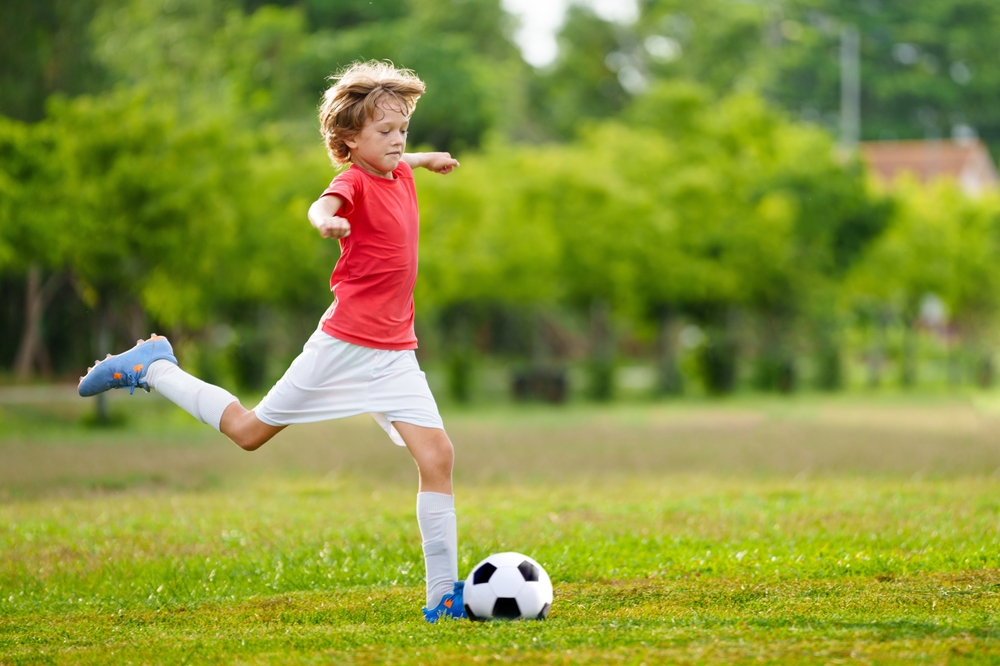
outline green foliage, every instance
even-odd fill
[[[316,33],[314,50],[316,59],[313,71],[320,80],[356,60],[386,59],[416,71],[428,86],[411,124],[410,139],[414,145],[428,145],[441,149],[456,151],[477,146],[489,128],[502,126],[518,117],[518,96],[507,91],[517,90],[517,76],[523,65],[516,61],[493,61],[476,54],[476,43],[473,36],[465,32],[440,32],[435,40],[416,39],[428,17],[390,23],[368,24],[346,33]]]
[[[696,80],[718,95],[757,89],[797,118],[822,125],[835,134],[838,129],[840,102],[840,28],[855,25],[861,33],[862,137],[868,139],[941,137],[968,125],[995,149],[1000,141],[1000,129],[994,113],[1000,70],[991,50],[1000,22],[1000,6],[988,0],[843,3],[836,0],[785,0],[768,4],[735,0],[654,0],[640,3],[640,19],[631,25],[607,24],[585,8],[571,11],[562,29],[560,58],[536,78],[533,99],[545,132],[562,137],[572,137],[581,119],[613,117],[628,105],[628,99],[660,81]]]
[[[195,274],[187,248],[209,245],[214,225],[206,219],[205,208],[218,202],[211,192],[213,178],[221,167],[202,161],[202,188],[188,175],[199,172],[196,165],[187,163],[192,149],[208,138],[200,132],[189,137],[188,155],[179,154],[185,140],[176,129],[176,121],[169,109],[144,104],[141,98],[121,94],[105,98],[82,98],[53,105],[52,121],[65,137],[59,156],[67,171],[66,183],[75,194],[75,228],[80,236],[73,248],[73,265],[82,280],[98,293],[122,290],[137,298],[149,283],[165,282],[166,275]],[[174,302],[159,304],[172,317],[179,311],[203,312],[205,295],[198,295],[197,282],[175,287]]]
[[[839,108],[839,82],[837,54],[839,23],[857,24],[861,32],[862,134],[868,139],[947,137],[954,125],[969,124],[994,147],[1000,139],[1000,123],[990,109],[996,106],[1000,69],[991,49],[1000,24],[1000,6],[989,0],[920,0],[908,2],[846,4],[832,0],[811,0],[785,3],[780,21],[775,18],[776,41],[771,57],[775,65],[768,86],[785,107],[816,117]]]
[[[462,404],[470,402],[472,395],[474,376],[474,365],[475,361],[472,353],[469,349],[458,348],[449,352],[446,364],[447,387],[449,396],[457,402]]]
[[[722,314],[737,306],[759,313],[774,324],[763,330],[765,349],[787,349],[787,338],[800,313],[831,320],[836,302],[828,294],[886,224],[892,206],[868,190],[860,164],[838,160],[831,141],[821,130],[792,123],[754,94],[742,93],[715,100],[708,89],[689,83],[659,84],[635,100],[621,119],[588,126],[575,141],[556,146],[492,145],[480,156],[468,157],[454,177],[420,179],[423,210],[422,274],[417,303],[429,308],[500,298],[527,305],[558,303],[586,314],[598,299],[612,304],[617,317],[653,325],[664,308],[682,312],[713,331],[705,348],[703,368],[707,383],[726,392],[734,386],[739,345]],[[785,388],[795,385],[786,350],[771,358],[766,385]]]
[[[352,0],[265,3],[254,0],[118,0],[67,7],[54,0],[32,7],[15,0],[2,10],[39,38],[37,47],[0,66],[0,80],[24,81],[0,91],[0,111],[30,108],[37,96],[59,90],[90,95],[50,98],[47,118],[33,125],[0,122],[0,271],[20,285],[28,269],[67,276],[84,307],[98,313],[136,311],[186,337],[209,341],[215,324],[226,321],[235,331],[220,367],[248,367],[242,382],[256,386],[264,370],[245,361],[273,345],[251,333],[266,316],[314,318],[330,297],[322,285],[336,257],[336,244],[319,240],[303,218],[308,205],[332,175],[315,132],[315,105],[330,73],[356,59],[385,58],[416,70],[429,85],[412,123],[411,146],[461,150],[462,168],[450,176],[418,173],[422,218],[421,275],[416,294],[419,315],[438,325],[445,347],[489,351],[488,332],[511,312],[523,322],[516,355],[546,355],[535,311],[556,309],[579,324],[606,302],[614,321],[590,336],[591,366],[612,377],[616,331],[651,347],[666,311],[681,325],[696,324],[706,336],[695,356],[706,386],[728,391],[752,356],[754,384],[767,390],[796,386],[800,355],[814,355],[820,385],[837,386],[847,327],[890,314],[911,324],[926,293],[943,297],[963,338],[988,362],[995,318],[991,208],[942,189],[881,195],[869,189],[860,163],[836,155],[831,138],[814,123],[835,106],[837,22],[857,23],[862,30],[866,131],[913,135],[912,110],[923,108],[988,132],[989,122],[970,115],[970,100],[988,101],[994,66],[981,54],[997,13],[980,0],[841,7],[825,0],[792,0],[770,5],[729,0],[644,2],[634,25],[609,24],[581,5],[571,7],[562,32],[560,58],[549,68],[531,74],[509,39],[512,21],[496,0],[418,0],[378,5]],[[923,227],[933,239],[906,258],[900,249]],[[676,341],[658,345],[663,371],[676,366]],[[929,115],[920,112],[924,133],[939,132]],[[561,143],[517,142],[555,136]],[[940,211],[937,229],[927,210]],[[46,80],[41,62],[56,73]]]
[[[250,135],[232,131],[238,120],[222,115],[185,125],[174,108],[142,94],[120,92],[98,98],[82,97],[53,105],[49,122],[59,138],[56,160],[65,171],[63,187],[73,193],[73,242],[67,251],[77,278],[96,301],[106,300],[120,306],[120,299],[137,301],[161,323],[198,328],[223,309],[249,303],[294,305],[310,301],[308,284],[322,284],[329,247],[316,243],[302,215],[311,194],[324,183],[318,179],[304,189],[298,171],[303,162],[283,146],[278,135]],[[316,156],[314,173],[322,174],[321,157]]]
[[[283,8],[264,4],[248,15],[238,10],[238,3],[225,0],[162,2],[155,0],[123,0],[123,6],[108,5],[99,13],[93,28],[100,47],[97,53],[108,68],[133,85],[151,86],[181,102],[209,104],[229,95],[240,110],[258,119],[291,121],[311,130],[315,125],[314,112],[327,78],[355,60],[386,59],[417,71],[429,86],[411,128],[411,141],[452,150],[477,146],[488,129],[515,122],[520,115],[518,96],[512,94],[525,67],[501,31],[503,15],[498,4],[484,0],[442,3],[413,0],[403,9],[378,12],[348,4]],[[335,22],[338,17],[346,17],[347,26]],[[309,22],[320,24],[310,31]]]
[[[654,0],[642,5],[642,14],[631,37],[620,39],[618,53],[622,55],[609,58],[610,64],[619,65],[619,78],[631,67],[653,80],[670,80],[679,78],[698,82],[719,94],[757,89],[757,78],[762,67],[761,56],[766,58],[767,32],[765,28],[774,11],[780,11],[783,4],[748,3],[737,0],[710,0],[703,2],[688,0]]]
[[[560,36],[560,52],[556,62],[547,70],[536,75],[532,88],[532,107],[543,128],[563,139],[572,138],[581,120],[606,118],[619,112],[627,103],[629,96],[613,73],[605,64],[605,57],[615,49],[617,32],[613,26],[599,19],[588,9],[579,5],[570,5]]]
[[[29,125],[0,116],[0,274],[24,273],[31,264],[48,270],[57,269],[62,265],[71,242],[66,230],[71,218],[64,204],[66,193],[60,189],[63,183],[60,163],[55,152],[57,137],[47,125]]]
[[[463,158],[462,167],[453,175],[445,177],[418,172],[417,176],[422,208],[420,274],[416,294],[417,308],[440,308],[464,302],[497,300],[503,303],[555,303],[560,286],[556,278],[561,247],[555,224],[556,201],[552,198],[552,161],[566,158],[556,147],[536,148],[495,143],[488,146],[482,154]]]
[[[962,194],[955,183],[943,180],[928,188],[909,180],[901,183],[900,207],[885,234],[873,243],[850,277],[847,291],[861,307],[883,304],[909,324],[918,317],[922,299],[931,293],[943,299],[957,325],[968,332],[977,333],[991,328],[1000,309],[998,275],[995,269],[1000,256],[1000,203],[994,195],[975,200]]]
[[[109,84],[106,75],[92,53],[93,45],[87,28],[100,4],[100,0],[5,0],[0,6],[0,114],[28,122],[36,122],[44,117],[47,97],[53,93],[74,94],[93,92]]]

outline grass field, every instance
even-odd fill
[[[81,424],[91,405],[62,388],[0,389],[0,663],[442,663],[560,663],[999,663],[1000,649],[1000,402],[995,397],[769,398],[553,408],[507,406],[445,411],[456,447],[461,573],[489,553],[509,549],[523,551],[543,563],[556,585],[552,614],[546,622],[425,624],[421,618],[423,568],[414,513],[415,473],[411,462],[368,417],[289,429],[256,454],[247,454],[155,396],[114,395],[111,408],[127,420],[115,429],[97,429]]]

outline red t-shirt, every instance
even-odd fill
[[[327,334],[349,343],[385,350],[416,349],[413,292],[417,276],[419,220],[416,194],[412,169],[400,160],[391,180],[374,176],[354,165],[337,176],[323,194],[340,196],[344,203],[335,215],[346,218],[351,226],[350,236],[340,239],[341,256],[331,276],[331,289],[335,294],[335,301],[324,317],[322,327]]]

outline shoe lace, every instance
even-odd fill
[[[116,380],[119,388],[128,386],[130,389],[130,395],[132,395],[137,387],[139,387],[139,380],[138,373],[130,372],[125,372],[120,379]]]
[[[147,391],[149,390],[147,385],[140,381],[140,371],[130,370],[123,371],[121,377],[113,379],[115,383],[115,388],[120,388],[129,387],[130,391],[129,390],[130,395],[134,394],[135,388],[142,388]]]

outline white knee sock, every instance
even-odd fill
[[[428,608],[434,608],[439,604],[443,596],[452,592],[455,583],[458,579],[456,514],[453,495],[431,492],[419,492],[417,496],[417,518],[421,534],[426,572],[426,596]]]
[[[151,363],[144,378],[147,384],[199,420],[219,430],[223,412],[237,398],[224,389],[207,383],[185,372],[172,362],[165,360],[161,360]]]

